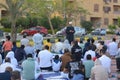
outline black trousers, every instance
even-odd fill
[[[44,70],[52,71],[52,66],[48,67],[40,67],[41,71]]]
[[[116,61],[117,69],[120,70],[120,57],[116,58]]]

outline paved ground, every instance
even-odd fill
[[[120,73],[117,72],[116,61],[115,59],[112,59],[111,72],[111,76],[110,80],[120,80],[120,79],[117,78],[120,76]]]

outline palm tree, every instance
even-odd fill
[[[8,13],[9,18],[11,23],[11,37],[12,41],[16,41],[17,35],[17,29],[16,22],[18,18],[23,14],[21,13],[25,10],[22,8],[24,1],[25,0],[4,0],[6,1],[6,5],[1,3],[0,4],[1,7],[5,8]]]

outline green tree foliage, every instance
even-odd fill
[[[16,22],[19,17],[23,15],[22,14],[25,9],[26,8],[22,8],[23,3],[24,5],[24,0],[4,0],[6,1],[6,5],[1,3],[0,2],[0,7],[1,7],[5,8],[8,13],[9,19],[11,23],[11,37],[12,41],[16,41],[17,35],[17,31]]]
[[[10,28],[11,26],[10,27],[11,23],[6,17],[3,17],[0,22],[1,24],[2,25],[6,28]]]
[[[118,26],[120,29],[120,17],[118,17]]]
[[[55,17],[51,19],[54,29],[58,29],[62,27],[60,26],[63,26],[63,22],[65,22],[59,17]]]
[[[82,27],[86,29],[86,31],[90,32],[92,29],[93,23],[89,21],[82,21],[81,24]]]
[[[47,28],[48,29],[50,29],[50,26],[48,20],[46,16],[42,16],[39,20],[39,23],[38,24]]]
[[[109,25],[108,28],[113,34],[114,32],[117,27],[114,25]]]
[[[76,25],[77,20],[79,20],[79,17],[81,14],[82,16],[88,15],[90,13],[87,10],[83,8],[79,5],[80,3],[78,4],[76,0],[74,0],[74,2],[71,3],[70,1],[67,0],[62,0],[63,5],[62,3],[63,13],[67,24],[69,21],[75,21],[75,25]],[[83,3],[81,2],[81,3]]]
[[[25,28],[29,28],[28,26],[29,26],[29,19],[25,17],[21,17],[17,19],[17,21],[16,21],[16,26],[20,26],[20,28],[25,29]],[[19,28],[19,27],[18,28]]]
[[[29,12],[32,16],[33,14],[40,18],[42,17],[40,16],[44,16],[42,15],[46,16],[47,19],[49,23],[50,27],[52,31],[52,34],[54,34],[54,31],[53,26],[51,20],[51,14],[54,13],[55,7],[55,5],[53,1],[51,0],[48,1],[44,0],[26,0],[26,4],[27,2],[26,6],[31,6],[28,11],[29,11]]]

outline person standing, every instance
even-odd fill
[[[67,27],[65,33],[66,31],[66,40],[67,38],[70,44],[71,44],[71,43],[74,39],[74,35],[75,31],[73,25],[72,27],[72,22],[69,22],[69,26]]]
[[[115,57],[116,59],[116,63],[118,71],[120,71],[120,41],[118,44],[118,50]]]
[[[111,43],[108,44],[108,51],[111,57],[111,58],[115,58],[118,48],[118,43],[117,43],[115,38],[113,38]]]
[[[37,34],[34,34],[32,38],[34,43],[34,48],[36,52],[37,49],[42,50],[42,48],[43,36],[39,33],[35,33]]]
[[[9,40],[11,39],[9,35],[7,36],[6,37],[6,41],[4,43],[2,49],[3,47],[4,54],[4,58],[5,58],[8,52],[12,50],[13,45],[11,41]]]

